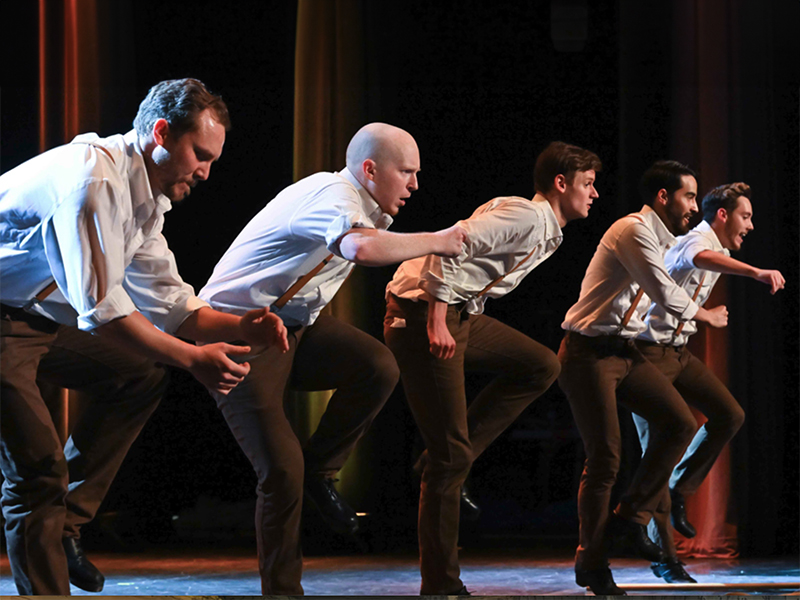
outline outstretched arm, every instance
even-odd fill
[[[467,240],[466,232],[460,227],[455,225],[446,229],[430,233],[396,233],[378,229],[364,228],[353,228],[342,237],[339,247],[343,258],[364,266],[383,266],[400,262],[429,254],[435,254],[445,256],[456,256],[462,251],[462,244]]]
[[[245,346],[236,346],[225,343],[219,343],[198,347],[163,332],[155,327],[138,311],[97,327],[98,334],[114,341],[128,350],[145,356],[159,362],[188,370],[199,381],[210,390],[226,395],[248,374],[250,368],[248,363],[237,364],[227,355],[244,355],[250,352],[250,348]]]
[[[281,318],[270,312],[269,307],[249,311],[241,317],[236,315],[221,312],[208,307],[202,307],[194,312],[185,319],[176,332],[179,336],[202,342],[236,341],[240,340],[255,346],[268,346],[277,345],[284,352],[288,351],[287,332]]]
[[[715,251],[705,250],[696,255],[692,261],[697,268],[721,273],[749,277],[770,286],[772,295],[785,287],[785,280],[780,271],[760,269]]]

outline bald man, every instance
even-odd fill
[[[392,353],[374,338],[320,311],[329,303],[355,265],[382,266],[429,254],[457,257],[467,234],[457,226],[434,233],[394,234],[385,230],[418,185],[419,151],[412,136],[399,128],[375,122],[358,130],[347,148],[347,167],[337,173],[318,172],[286,188],[249,223],[228,249],[199,295],[216,309],[240,315],[255,307],[268,307],[283,320],[289,332],[289,351],[270,348],[247,358],[252,371],[228,396],[215,395],[217,404],[258,475],[256,521],[259,564],[263,595],[301,595],[302,556],[299,538],[303,489],[329,525],[339,532],[352,533],[359,528],[355,512],[338,496],[333,479],[394,388],[400,375]],[[303,449],[284,413],[283,401],[286,388],[307,391],[335,389],[318,427]]]

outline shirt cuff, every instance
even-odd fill
[[[83,331],[91,331],[96,328],[119,318],[127,316],[138,309],[130,297],[120,284],[111,289],[101,302],[97,304],[94,308],[79,315],[77,320],[78,328]]]
[[[176,303],[174,307],[170,310],[163,322],[164,332],[173,335],[188,316],[197,310],[204,307],[210,307],[210,304],[193,295],[188,295],[180,302]]]
[[[682,321],[687,321],[692,320],[698,311],[700,307],[693,301],[691,301],[679,318],[681,322]]]

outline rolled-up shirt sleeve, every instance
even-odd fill
[[[64,197],[51,216],[44,224],[43,231],[45,254],[52,273],[63,295],[78,314],[78,327],[85,331],[90,331],[101,325],[134,312],[137,307],[122,285],[125,275],[124,246],[118,241],[124,239],[121,220],[116,217],[121,207],[110,183],[104,180],[93,180]]]
[[[157,327],[167,333],[173,334],[191,313],[209,304],[195,296],[192,286],[184,282],[179,275],[175,259],[163,235],[159,232],[150,236],[137,250],[125,273],[124,286],[138,309]]]
[[[315,203],[314,210],[304,210],[298,206],[298,211],[292,218],[288,229],[292,234],[318,242],[324,243],[328,250],[335,255],[342,258],[339,244],[344,235],[353,228],[375,228],[362,211],[357,192],[346,182],[332,184],[320,190],[320,196],[324,195],[327,201]]]
[[[672,279],[666,269],[661,251],[653,235],[644,224],[637,221],[624,230],[617,241],[615,253],[618,259],[651,300],[660,306],[669,314],[682,321],[687,321],[694,317],[699,307],[692,301],[690,296]]]
[[[697,234],[690,242],[686,243],[681,253],[679,261],[676,263],[675,268],[682,269],[700,268],[694,262],[695,257],[700,253],[707,250],[715,250],[712,243],[705,237]]]

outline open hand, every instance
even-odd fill
[[[289,347],[286,328],[281,319],[275,314],[270,312],[269,308],[266,307],[249,311],[241,318],[240,327],[242,331],[242,340],[254,346],[263,346],[270,347],[275,345],[284,353],[288,351]]]

